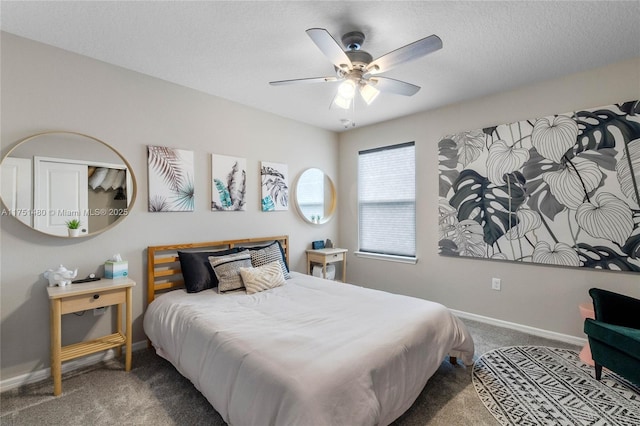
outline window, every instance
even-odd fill
[[[358,171],[359,252],[363,254],[373,254],[415,258],[416,250],[415,231],[416,227],[415,200],[415,142],[401,144],[368,150],[359,152]]]
[[[309,168],[299,178],[296,188],[296,193],[298,205],[304,217],[309,218],[313,218],[318,217],[318,221],[325,216],[325,176],[322,170],[315,168]]]

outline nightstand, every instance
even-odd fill
[[[103,279],[94,282],[68,285],[60,287],[47,287],[50,304],[51,364],[51,373],[54,383],[54,395],[60,395],[62,391],[61,376],[61,366],[62,362],[113,348],[116,348],[116,356],[121,356],[121,347],[125,344],[125,370],[129,371],[131,367],[132,319],[132,289],[136,283],[128,278],[119,278],[117,279]],[[89,311],[93,309],[117,304],[116,332],[93,340],[77,343],[62,347],[61,331],[61,315],[82,311]],[[122,304],[126,304],[125,333],[122,329]]]
[[[342,282],[346,282],[346,255],[348,251],[347,249],[337,248],[327,248],[323,249],[318,249],[314,250],[312,249],[306,250],[307,258],[307,274],[311,274],[312,263],[316,263],[322,265],[323,278],[326,278],[326,268],[327,264],[342,262]]]

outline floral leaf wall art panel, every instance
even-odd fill
[[[439,254],[450,256],[462,256],[575,267],[640,272],[640,101],[632,101],[448,135],[439,141]]]
[[[148,182],[149,188],[148,211],[156,212],[194,211],[194,155],[193,151],[157,146],[148,146]]]
[[[246,202],[246,159],[222,155],[213,154],[211,162],[212,166],[212,198],[211,209],[214,211],[244,211]]]
[[[261,201],[262,211],[271,211],[288,210],[289,197],[288,174],[288,166],[284,164],[268,162],[261,162],[261,178],[262,196]]]

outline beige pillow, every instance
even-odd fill
[[[247,294],[251,294],[263,291],[280,286],[285,284],[285,279],[283,275],[282,269],[279,261],[274,261],[264,265],[255,268],[251,267],[242,267],[239,269]]]

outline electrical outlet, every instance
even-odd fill
[[[500,291],[501,289],[501,279],[499,278],[492,278],[492,287],[490,287],[494,290]]]
[[[94,308],[93,311],[94,316],[98,316],[102,315],[106,312],[106,308],[108,307],[101,307],[99,308]]]

